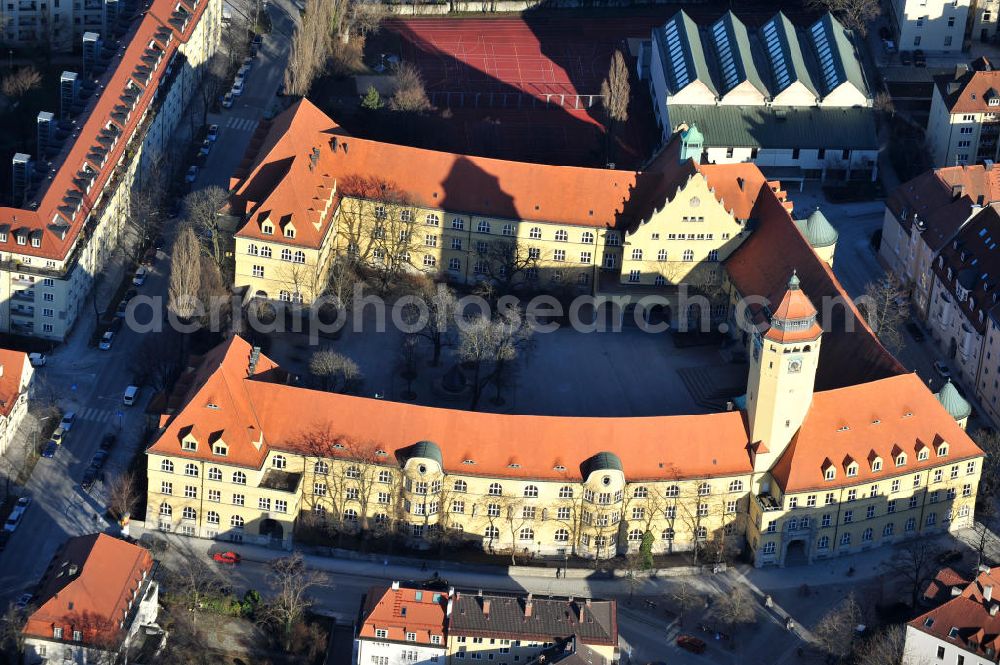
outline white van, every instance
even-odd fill
[[[127,406],[132,406],[135,402],[139,389],[137,386],[130,385],[125,389],[123,396],[123,404]]]

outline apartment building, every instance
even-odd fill
[[[991,43],[996,41],[997,37],[998,20],[1000,13],[1000,0],[979,0],[973,2],[970,10],[972,14],[972,26],[967,38],[984,43]]]
[[[202,65],[219,46],[221,4],[220,0],[194,0],[178,3],[154,0],[144,12],[136,16],[127,35],[93,50],[84,72],[63,72],[60,108],[39,114],[37,155],[17,154],[12,162],[15,206],[0,208],[0,331],[61,341],[70,331],[94,282],[122,239],[132,191],[143,186],[169,145],[170,137],[196,91]]]
[[[989,30],[991,25],[995,25],[996,3],[989,0],[891,0],[888,15],[899,48],[906,50],[919,49],[929,52],[961,52],[964,48],[964,41],[970,37],[966,32],[976,26],[979,30],[977,38],[983,41],[983,29]]]
[[[131,647],[142,643],[141,629],[162,633],[155,624],[158,611],[158,584],[153,578],[155,563],[146,549],[103,534],[90,534],[69,539],[57,551],[39,585],[39,589],[30,606],[30,612],[23,629],[25,662],[30,664],[59,662],[81,664],[112,661],[125,655]]]
[[[4,455],[28,411],[28,399],[31,394],[34,371],[25,353],[0,348],[0,455]]]
[[[1000,583],[1000,576],[996,568],[981,565],[975,580],[970,583],[956,576],[948,581],[958,584],[949,590],[954,592],[949,600],[909,622],[906,626],[905,648],[902,661],[903,665],[919,665],[930,662],[956,663],[966,665],[992,665],[997,662],[1000,646],[997,637],[1000,632],[999,604],[993,596]]]
[[[995,162],[1000,152],[1000,122],[997,117],[1000,110],[1000,72],[994,70],[989,60],[981,58],[970,65],[958,65],[953,73],[936,76],[927,128],[933,164],[938,167]]]
[[[798,28],[780,11],[756,30],[750,29],[730,11],[708,26],[699,26],[682,10],[661,27],[654,29],[650,40],[642,43],[639,59],[639,78],[647,81],[654,104],[654,112],[666,143],[676,131],[697,126],[703,144],[695,160],[711,164],[754,162],[767,174],[787,180],[816,179],[875,179],[877,172],[878,141],[876,137],[871,93],[856,51],[855,36],[828,13],[807,28]]]
[[[445,663],[459,665],[472,660],[487,660],[502,663],[545,663],[578,662],[593,665],[610,665],[618,661],[617,607],[615,602],[586,598],[543,597],[450,589],[444,591],[394,583],[390,586],[371,587],[363,601],[355,644],[356,665],[380,665]]]

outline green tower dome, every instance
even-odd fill
[[[798,223],[800,229],[812,247],[816,248],[827,247],[836,243],[839,237],[837,230],[833,227],[822,212],[817,207],[808,217],[807,219]]]
[[[972,409],[968,401],[963,398],[953,384],[949,380],[936,395],[936,397],[949,414],[956,420],[961,420],[968,417],[971,413]]]

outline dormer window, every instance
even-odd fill
[[[826,468],[824,475],[825,480],[834,480],[836,476],[835,468],[831,467]]]
[[[18,245],[25,245],[27,241],[26,235],[22,233],[17,233],[16,235],[15,233],[16,240]]]
[[[197,451],[197,442],[192,439],[186,439],[182,441],[182,450],[189,451]]]
[[[40,247],[41,243],[41,237],[36,235],[31,238],[31,246],[36,248]]]
[[[274,228],[272,224],[266,221],[261,227],[262,233],[269,235],[273,235]]]
[[[284,236],[287,238],[295,238],[295,230],[293,227],[289,226],[285,228],[284,232]]]
[[[926,448],[919,450],[917,460],[920,461],[926,461],[929,457],[929,452]]]
[[[871,467],[873,472],[878,472],[882,470],[882,462],[881,458],[877,458],[872,461],[872,465]]]
[[[222,442],[218,442],[213,445],[213,454],[221,456],[228,456],[228,446]]]
[[[895,462],[896,466],[905,466],[907,462],[907,457],[905,453],[901,453],[896,457]]]
[[[846,477],[853,477],[857,476],[858,472],[858,464],[854,462],[851,463],[846,466]]]
[[[937,456],[942,457],[948,455],[948,445],[945,443],[943,443],[938,446],[937,451]]]

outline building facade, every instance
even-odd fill
[[[34,370],[30,363],[26,354],[22,352],[0,349],[0,455],[4,455],[28,411],[28,402],[31,395]]]
[[[891,0],[890,5],[891,10],[888,14],[899,49],[908,50],[919,49],[929,52],[962,52],[968,29],[978,28],[977,38],[982,41],[982,30],[996,24],[995,8],[991,11],[988,7],[992,4],[987,0]],[[983,9],[973,9],[981,4]]]
[[[451,607],[450,594],[405,586],[394,581],[390,587],[372,587],[363,599],[360,618],[355,639],[355,665],[392,665],[446,663],[447,645],[447,620]]]
[[[155,626],[158,610],[158,584],[153,580],[154,562],[148,551],[143,548],[103,534],[93,534],[69,539],[56,553],[29,608],[30,613],[23,629],[25,662],[30,664],[60,662],[82,665],[119,658],[135,643],[141,642],[140,629]]]
[[[937,167],[979,164],[996,161],[1000,152],[1000,122],[997,117],[1000,110],[1000,72],[994,70],[989,60],[982,58],[969,65],[958,65],[953,74],[935,76],[930,115],[928,119],[927,134],[929,138],[933,163]]]
[[[16,154],[13,165],[15,207],[0,208],[0,331],[61,341],[70,331],[93,284],[125,234],[125,221],[129,213],[131,194],[153,177],[185,108],[194,97],[204,64],[219,46],[221,6],[220,0],[195,0],[178,4],[159,0],[135,20],[130,40],[119,54],[113,50],[97,73],[98,86],[82,85],[76,72],[64,72],[61,84],[62,108],[38,115],[38,155]]]
[[[756,30],[751,30],[730,11],[709,26],[699,27],[681,10],[664,25],[653,30],[650,40],[642,43],[639,59],[639,79],[647,80],[654,103],[654,112],[666,143],[678,129],[697,127],[703,138],[702,151],[694,158],[709,164],[752,162],[771,175],[797,179],[875,179],[877,172],[878,143],[875,133],[871,94],[854,46],[854,36],[828,13],[806,29],[798,29],[780,12]]]

